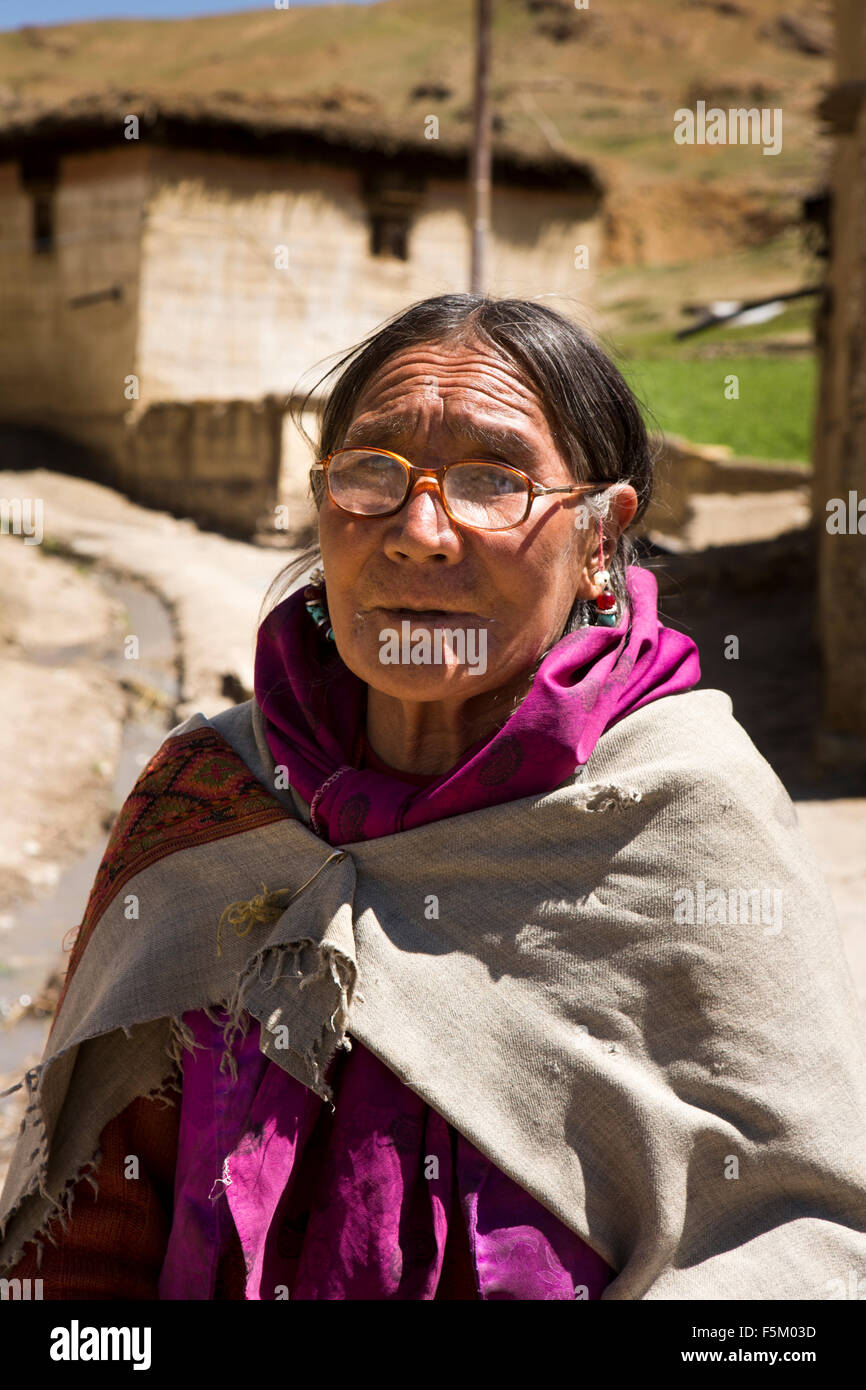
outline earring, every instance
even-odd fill
[[[604,551],[603,524],[600,518],[599,523],[599,543],[598,568],[594,576],[595,582],[603,585],[603,592],[595,599],[596,607],[595,624],[608,627],[616,626],[618,619],[616,610],[617,600],[610,586],[610,573],[604,566]]]
[[[323,570],[320,566],[310,576],[310,581],[304,591],[305,605],[311,617],[327,640],[334,642],[335,640],[328,613]]]

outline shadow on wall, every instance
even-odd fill
[[[823,679],[817,608],[818,532],[814,524],[765,540],[673,554],[644,538],[637,543],[641,564],[655,572],[659,583],[659,615],[663,623],[689,635],[699,646],[702,676],[699,687],[721,689],[731,697],[734,714],[795,799],[866,795],[866,764],[825,741],[821,727]]]
[[[259,400],[156,403],[113,421],[103,444],[83,441],[80,429],[68,434],[27,424],[0,424],[0,459],[4,468],[19,470],[43,468],[84,478],[116,488],[138,503],[194,520],[198,525],[240,538],[250,538],[263,528],[273,528],[280,472],[283,405],[274,395]]]
[[[98,450],[54,431],[36,427],[0,423],[0,465],[4,470],[21,471],[44,469],[108,483],[112,464],[111,459]]]

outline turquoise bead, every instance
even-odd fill
[[[597,625],[612,627],[617,625],[618,619],[614,610],[609,612],[598,612],[595,621]]]

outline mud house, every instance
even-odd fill
[[[288,504],[289,530],[304,520],[308,451],[284,410],[348,347],[414,298],[467,288],[468,265],[466,146],[440,138],[420,111],[415,129],[370,129],[362,111],[342,111],[338,117],[227,98],[184,103],[120,92],[5,121],[0,142],[0,427],[48,430],[85,455],[94,473],[143,501],[243,533],[259,525],[278,500]],[[588,319],[592,279],[600,251],[602,185],[592,168],[548,149],[530,154],[495,144],[490,290],[496,294],[560,294]]]

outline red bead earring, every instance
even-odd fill
[[[610,575],[604,564],[604,548],[603,521],[599,518],[599,542],[598,565],[594,578],[595,582],[603,586],[603,592],[595,599],[596,607],[595,625],[611,627],[616,626],[618,619],[616,611],[617,600],[610,586]]]

